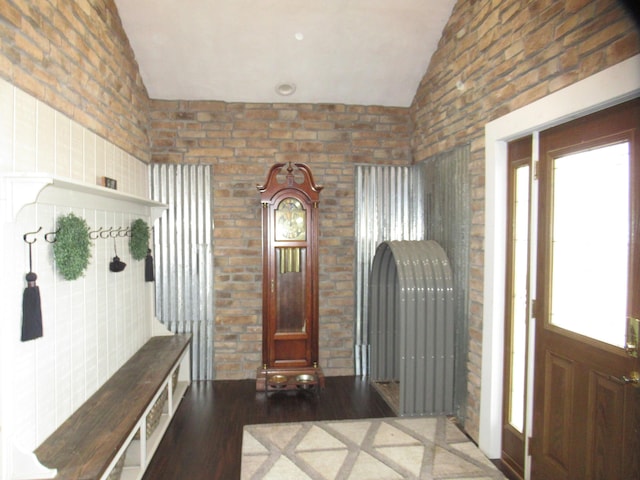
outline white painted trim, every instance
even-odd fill
[[[512,140],[625,101],[640,95],[640,54],[495,120],[485,125],[485,171],[486,175],[485,196],[485,258],[482,359],[479,445],[482,451],[491,458],[499,458],[501,453],[501,440],[503,340],[505,260],[507,141]]]

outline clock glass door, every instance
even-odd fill
[[[276,204],[274,237],[275,259],[275,282],[272,294],[275,305],[271,351],[271,365],[281,367],[293,367],[308,366],[311,361],[311,354],[308,323],[310,316],[307,291],[308,287],[307,244],[307,212],[302,201],[298,198],[286,196]]]
[[[276,278],[277,285],[276,291],[276,334],[283,333],[305,332],[306,328],[305,302],[306,254],[306,249],[298,247],[276,248],[276,259],[278,267]]]

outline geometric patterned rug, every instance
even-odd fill
[[[394,417],[373,419],[251,425],[244,427],[243,435],[241,480],[308,480],[380,480],[413,479],[446,480],[453,479],[505,479],[503,475],[459,429],[453,422],[445,417]]]

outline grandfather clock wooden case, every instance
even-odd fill
[[[262,367],[258,369],[256,387],[258,391],[295,390],[316,390],[324,386],[324,376],[318,364],[318,210],[319,196],[322,186],[315,184],[311,171],[305,164],[279,163],[271,167],[264,185],[257,187],[261,195],[263,242],[263,334]]]

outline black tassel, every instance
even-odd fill
[[[43,336],[42,318],[41,307],[41,302],[39,288],[36,284],[37,274],[30,272],[26,275],[27,285],[23,294],[23,317],[21,341],[27,341],[32,340]]]
[[[151,249],[148,249],[148,252],[145,258],[145,282],[154,282],[155,280],[154,266],[154,262],[153,258],[151,254]]]

